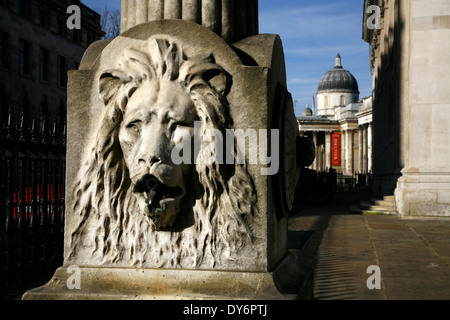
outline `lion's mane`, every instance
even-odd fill
[[[68,258],[82,259],[86,264],[97,263],[109,266],[165,267],[174,268],[206,268],[219,267],[233,258],[236,252],[244,248],[252,248],[252,231],[249,226],[254,215],[256,199],[254,186],[245,166],[237,163],[231,165],[214,163],[208,164],[198,158],[192,178],[193,183],[183,203],[193,216],[194,221],[192,226],[179,231],[157,231],[152,228],[152,222],[141,213],[132,189],[128,170],[123,157],[118,138],[118,132],[128,100],[137,88],[145,81],[152,79],[167,79],[177,82],[184,87],[194,103],[200,121],[203,141],[212,141],[208,129],[218,129],[225,135],[226,129],[232,127],[226,96],[230,80],[224,70],[214,63],[212,57],[188,59],[175,42],[169,40],[155,39],[148,42],[143,49],[130,49],[120,58],[117,69],[104,71],[99,81],[101,97],[106,107],[91,151],[86,153],[74,189],[73,212],[77,227],[70,233],[71,241]],[[201,150],[200,157],[204,156]]]

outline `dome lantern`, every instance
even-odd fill
[[[335,59],[335,68],[342,68],[341,61],[341,57],[339,53],[338,53]]]
[[[338,53],[335,59],[335,64],[334,68],[328,71],[322,78],[319,83],[318,88],[318,93],[336,92],[351,93],[359,94],[358,84],[354,76],[348,71],[343,68],[341,62],[341,57],[339,53]]]

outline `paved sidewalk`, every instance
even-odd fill
[[[416,299],[427,300],[450,299],[450,219],[444,218],[437,220],[410,219],[404,220],[396,216],[378,215],[361,215],[349,213],[350,200],[341,201],[337,198],[334,202],[325,204],[311,204],[299,210],[290,218],[289,227],[291,233],[297,231],[313,231],[311,238],[303,249],[293,249],[292,251],[299,256],[306,265],[314,269],[314,299],[399,300],[411,300]],[[381,289],[367,289],[367,280],[373,273],[367,274],[367,268],[372,265],[379,265],[381,276]]]

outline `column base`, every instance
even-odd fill
[[[23,296],[22,300],[185,300],[271,300],[312,299],[313,295],[312,270],[306,268],[299,264],[296,257],[290,255],[272,272],[250,272],[199,270],[136,269],[88,267],[79,267],[80,273],[79,289],[69,289],[67,283],[69,279],[73,274],[68,272],[68,266],[64,266],[57,269],[54,276],[46,285],[26,292]]]
[[[398,179],[395,195],[397,210],[400,216],[418,216],[441,217],[450,217],[450,168],[407,168],[402,171],[403,176]]]

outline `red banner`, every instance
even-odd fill
[[[332,162],[332,166],[339,166],[341,165],[340,156],[340,132],[334,132],[333,134],[332,132],[331,146]]]

